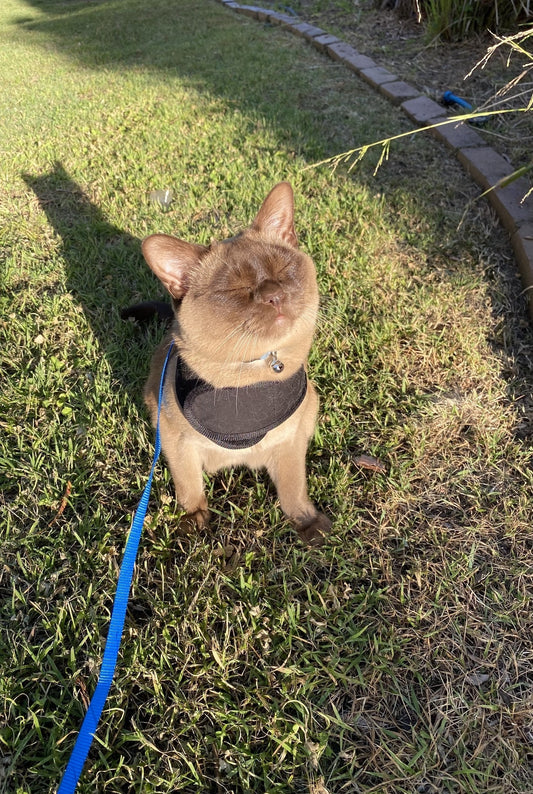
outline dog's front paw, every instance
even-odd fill
[[[199,530],[207,528],[209,524],[210,512],[206,509],[198,509],[198,510],[182,515],[180,519],[179,518],[178,529],[179,533],[183,535],[190,535]]]
[[[318,547],[322,546],[327,536],[331,532],[332,522],[328,517],[318,511],[317,514],[307,521],[296,525],[296,530],[300,538],[307,546]]]

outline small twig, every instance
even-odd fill
[[[65,492],[62,498],[58,509],[53,519],[49,522],[48,526],[50,526],[56,522],[62,514],[67,506],[69,497],[72,489],[72,485],[70,481],[67,481]]]

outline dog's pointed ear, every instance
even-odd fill
[[[185,295],[189,287],[190,273],[209,249],[205,246],[189,243],[165,234],[156,234],[148,237],[142,242],[142,251],[147,263],[157,277],[163,284],[173,298],[180,299]]]
[[[264,201],[251,227],[266,237],[273,240],[277,239],[290,246],[297,247],[298,242],[294,227],[294,199],[292,187],[288,182],[281,182],[272,189]]]

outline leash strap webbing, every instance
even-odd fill
[[[159,424],[165,375],[168,362],[172,348],[171,344],[164,363],[160,381],[154,455],[149,476],[131,525],[121,565],[113,607],[98,681],[69,760],[56,794],[74,794],[80,776],[92,743],[97,726],[113,680],[122,634],[136,556],[148,505],[155,467],[161,451],[161,446]]]

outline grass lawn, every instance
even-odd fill
[[[140,239],[159,230],[201,243],[236,232],[250,221],[270,187],[283,178],[295,186],[299,242],[317,263],[323,308],[309,369],[321,396],[321,418],[309,457],[311,497],[336,520],[333,536],[320,552],[304,549],[283,519],[266,477],[232,470],[208,481],[214,520],[211,532],[184,540],[176,535],[172,485],[165,465],[158,466],[149,519],[142,538],[117,673],[78,792],[168,792],[356,794],[463,794],[529,792],[533,789],[533,710],[532,349],[532,336],[507,237],[454,160],[422,134],[402,140],[377,172],[371,155],[350,173],[308,166],[337,152],[408,129],[407,120],[342,68],[283,31],[233,14],[212,0],[4,0],[0,12],[0,235],[2,266],[0,313],[2,389],[0,395],[0,793],[33,794],[55,792],[97,678],[125,538],[149,469],[154,439],[140,398],[150,356],[163,329],[142,330],[119,319],[120,307],[162,292],[140,256]],[[171,187],[175,197],[168,213],[149,201],[149,192]],[[354,460],[364,452],[385,462],[385,474],[361,469]]]

